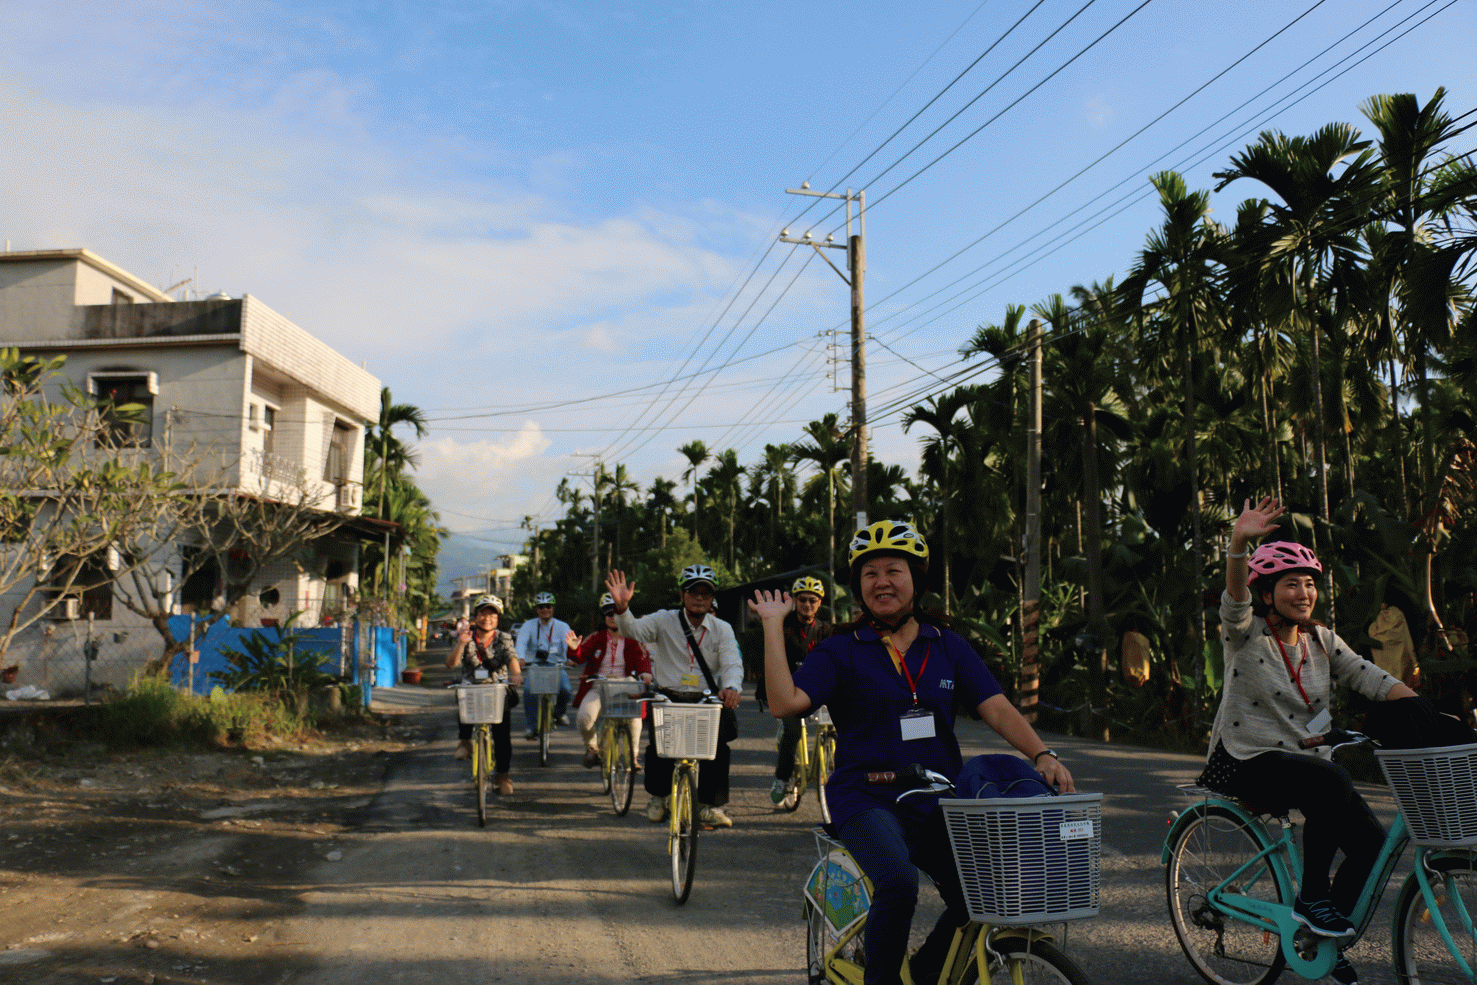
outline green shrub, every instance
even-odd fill
[[[161,677],[139,676],[126,693],[98,707],[87,721],[94,734],[90,738],[118,748],[177,745],[220,746],[232,743],[259,744],[269,735],[294,738],[304,732],[308,726],[294,708],[283,703],[274,696],[260,693],[230,693],[218,687],[206,698],[180,691]]]

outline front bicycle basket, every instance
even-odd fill
[[[642,684],[637,680],[607,679],[599,681],[599,689],[601,705],[601,714],[609,718],[641,718],[641,704],[638,698],[634,698],[629,695],[641,692]]]
[[[661,758],[711,760],[716,758],[720,717],[722,706],[717,704],[688,704],[663,702],[652,704],[652,717],[657,753]]]
[[[998,925],[1048,923],[1097,916],[1100,903],[1101,793],[1028,798],[1001,798],[977,800],[944,799],[940,802],[970,917],[975,921]]]
[[[553,695],[558,693],[560,689],[560,678],[561,668],[555,665],[529,664],[524,667],[525,676],[528,683],[528,692],[533,695]]]
[[[504,720],[505,702],[507,686],[501,683],[465,685],[456,686],[459,721],[465,724],[475,725],[486,724],[499,724]]]
[[[1374,751],[1415,843],[1427,847],[1477,846],[1477,743],[1457,746]]]

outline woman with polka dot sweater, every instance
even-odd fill
[[[1345,641],[1313,618],[1322,566],[1310,549],[1291,542],[1267,542],[1248,555],[1250,542],[1279,528],[1275,520],[1286,510],[1274,499],[1264,498],[1254,507],[1249,500],[1232,528],[1221,614],[1225,680],[1209,743],[1210,752],[1201,784],[1272,810],[1296,807],[1304,814],[1304,877],[1294,916],[1315,933],[1341,937],[1354,930],[1346,916],[1356,902],[1386,833],[1354,788],[1347,770],[1331,761],[1327,748],[1305,751],[1297,743],[1309,734],[1308,722],[1332,704],[1335,688],[1342,684],[1375,701],[1415,697],[1414,691],[1355,653]],[[1347,857],[1330,884],[1329,871],[1338,849]]]

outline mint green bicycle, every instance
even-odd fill
[[[1347,915],[1356,928],[1352,936],[1337,938],[1315,936],[1294,920],[1292,910],[1303,869],[1290,818],[1258,813],[1255,808],[1190,784],[1180,788],[1200,799],[1174,819],[1162,851],[1171,921],[1182,949],[1199,974],[1214,985],[1271,985],[1287,967],[1307,980],[1329,975],[1341,952],[1363,936],[1407,843],[1416,842],[1414,870],[1398,891],[1392,930],[1392,953],[1398,981],[1411,984],[1477,983],[1477,744],[1442,748],[1376,751],[1400,808],[1353,912]],[[1358,733],[1336,732],[1304,743],[1340,746],[1369,740]]]

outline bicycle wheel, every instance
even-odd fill
[[[786,784],[783,798],[780,805],[784,811],[793,812],[798,809],[808,783],[809,769],[809,745],[807,731],[802,720],[799,740],[796,745],[791,774]]]
[[[1233,812],[1217,805],[1196,805],[1194,819],[1181,830],[1171,850],[1166,873],[1167,902],[1174,931],[1185,954],[1200,975],[1214,985],[1269,985],[1279,977],[1285,965],[1279,936],[1213,909],[1205,896],[1263,848],[1259,833],[1247,829]],[[1286,904],[1291,902],[1289,890],[1280,885],[1269,860],[1265,859],[1238,879],[1240,892],[1256,898]]]
[[[473,737],[472,750],[472,764],[476,795],[478,821],[480,826],[486,827],[487,801],[487,791],[489,783],[489,772],[491,765],[487,758],[483,739],[486,729],[479,727]]]
[[[548,756],[550,736],[552,729],[552,696],[545,695],[540,697],[539,728],[539,765],[546,767],[548,763]]]
[[[631,731],[625,722],[610,735],[611,748],[608,753],[612,767],[609,777],[611,798],[614,811],[617,816],[624,816],[629,809],[634,791],[635,773],[634,746]]]
[[[990,945],[996,956],[989,966],[987,981],[993,985],[1013,985],[1018,982],[1027,985],[1038,983],[1066,983],[1070,985],[1089,985],[1089,979],[1083,970],[1058,947],[1048,941],[1029,941],[1018,938],[1005,938]],[[960,980],[966,985],[980,981],[977,963],[972,962]]]
[[[671,863],[672,889],[677,904],[684,904],[690,895],[694,871],[698,828],[695,816],[693,777],[689,767],[684,764],[678,767],[673,779],[671,833]]]
[[[1453,982],[1469,983],[1471,979],[1463,972],[1446,945],[1416,881],[1409,878],[1402,887],[1395,906],[1392,947],[1398,981],[1412,985]],[[1470,929],[1472,919],[1477,918],[1477,856],[1435,858],[1428,862],[1439,914],[1459,952],[1471,968],[1477,969],[1477,940]]]
[[[601,760],[602,792],[608,794],[613,792],[613,778],[615,763],[613,744],[618,730],[612,726],[610,720],[605,720],[602,725],[601,732],[601,747],[600,756]]]
[[[816,756],[816,772],[817,798],[822,824],[831,824],[831,818],[826,790],[826,782],[835,765],[835,756],[836,742],[834,733],[827,732],[818,737]]]

